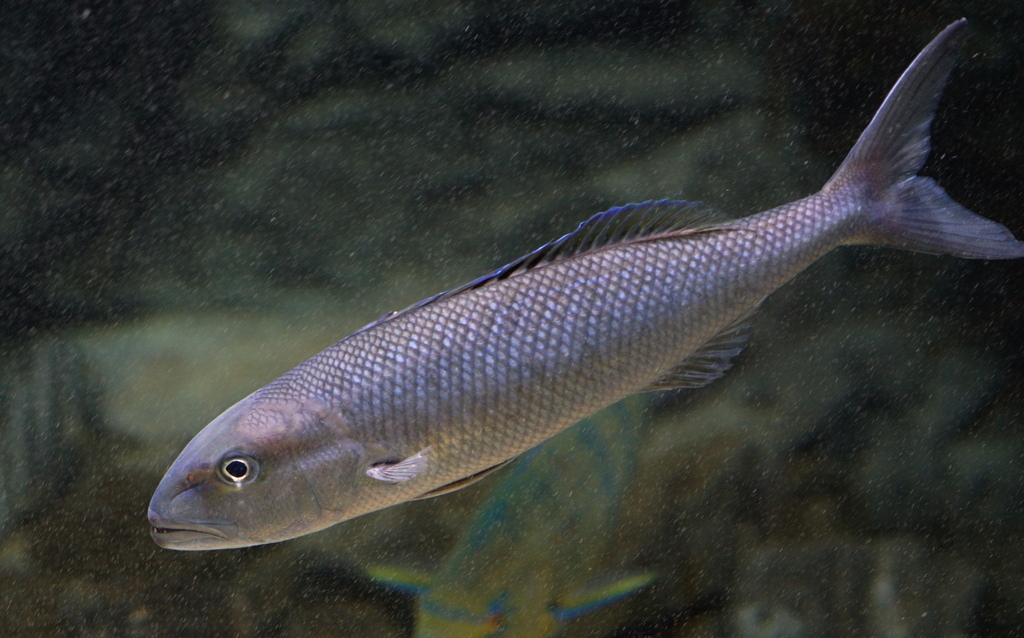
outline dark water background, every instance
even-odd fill
[[[153,488],[184,441],[229,404],[378,315],[473,278],[565,232],[593,213],[624,202],[667,197],[705,200],[732,214],[749,214],[815,191],[832,172],[903,68],[936,32],[963,15],[971,24],[936,123],[932,158],[925,170],[963,204],[1024,236],[1021,177],[1024,170],[1024,6],[1015,0],[906,3],[791,0],[549,2],[122,0],[91,2],[44,0],[0,6],[0,582],[0,635],[51,636],[403,636],[414,630],[414,601],[370,582],[360,569],[369,563],[437,567],[497,478],[450,496],[394,508],[279,546],[189,555],[158,549],[149,538],[144,512]],[[705,390],[669,396],[651,418],[608,565],[658,572],[658,582],[629,599],[566,624],[568,636],[1023,636],[1024,628],[1024,450],[1023,263],[971,262],[868,248],[838,250],[770,299],[756,319],[752,344],[726,378]]]

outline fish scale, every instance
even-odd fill
[[[293,538],[381,508],[460,489],[590,414],[633,393],[655,389],[700,387],[722,376],[746,341],[745,321],[765,297],[829,251],[843,244],[875,244],[968,258],[1009,259],[1024,256],[1024,247],[1005,227],[957,205],[932,179],[915,175],[929,154],[929,127],[954,59],[956,42],[966,23],[962,19],[946,28],[918,56],[901,77],[834,176],[814,195],[743,219],[723,221],[698,204],[665,200],[626,205],[597,214],[568,234],[479,279],[371,323],[234,405],[203,429],[180,454],[153,495],[149,515],[153,538],[164,547],[187,550],[238,547]]]
[[[560,260],[394,317],[371,330],[353,335],[296,367],[285,384],[271,386],[270,400],[328,397],[331,409],[365,405],[367,409],[346,410],[348,435],[365,440],[387,441],[395,457],[404,458],[432,445],[438,469],[423,473],[431,489],[493,466],[532,447],[593,412],[656,381],[719,330],[752,311],[765,296],[850,235],[849,218],[857,211],[831,194],[807,198],[708,233],[615,246]],[[708,269],[705,264],[722,264],[724,268]],[[421,484],[409,491],[425,492]]]

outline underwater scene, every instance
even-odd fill
[[[41,1],[0,5],[0,487],[0,636],[755,638],[1024,636],[1024,262],[1024,108],[1024,4],[1015,1],[747,0],[176,0]]]

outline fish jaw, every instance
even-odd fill
[[[189,512],[194,509],[194,501],[202,499],[198,492],[202,490],[203,485],[183,486],[174,481],[163,480],[156,491],[149,506],[148,515],[151,536],[158,545],[166,549],[183,550],[199,550],[238,547],[252,544],[247,542],[240,542],[237,525],[230,521],[198,521],[190,520]]]
[[[151,527],[150,534],[154,541],[162,548],[185,551],[216,549],[244,546],[248,543],[238,543],[237,538],[237,527],[232,523],[192,523],[184,524],[166,521],[161,515],[151,509],[148,516]]]

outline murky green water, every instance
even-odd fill
[[[205,553],[163,551],[151,541],[145,514],[154,487],[184,443],[220,410],[372,319],[505,264],[611,205],[664,197],[706,201],[731,214],[749,214],[812,192],[830,175],[904,66],[941,27],[964,15],[971,24],[938,117],[928,173],[964,205],[1021,233],[1022,9],[1014,2],[940,2],[911,8],[890,2],[725,1],[653,2],[233,1],[63,3],[48,1],[0,8],[4,97],[0,102],[0,636],[413,636],[422,610],[415,595],[370,576],[382,569],[432,575],[434,591],[459,591],[458,573],[508,595],[463,619],[462,635],[488,635],[514,616],[507,601],[551,599],[535,625],[507,624],[504,635],[631,636],[1014,636],[1024,634],[1022,378],[1023,265],[1012,262],[970,262],[870,248],[839,249],[771,298],[755,318],[751,344],[726,377],[704,390],[664,394],[638,420],[629,481],[612,509],[568,461],[529,465],[530,474],[567,501],[563,513],[542,498],[509,498],[515,466],[449,496],[393,507],[278,546]],[[466,541],[500,497],[514,503],[509,516],[490,521],[521,545],[467,559]],[[572,458],[571,429],[550,457]],[[559,515],[592,521],[587,534]],[[653,575],[651,583],[628,587],[635,575]]]

